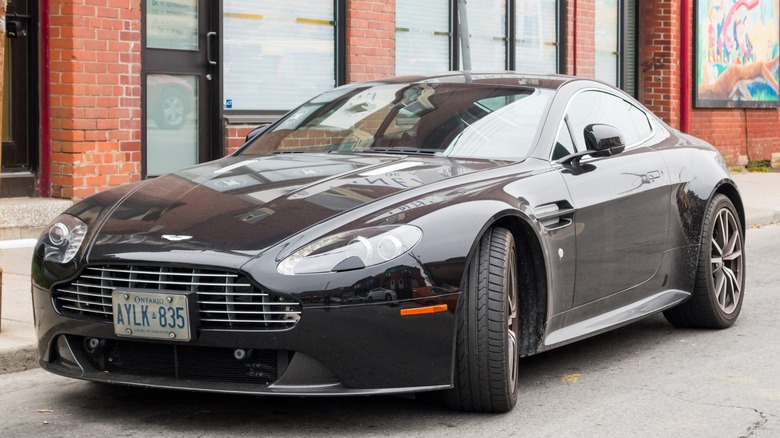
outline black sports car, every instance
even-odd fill
[[[744,213],[739,194],[720,154],[707,143],[672,129],[623,92],[591,80],[560,76],[451,73],[432,77],[404,77],[340,87],[319,96],[287,114],[231,156],[161,177],[103,192],[78,203],[54,221],[37,243],[33,263],[33,295],[41,367],[60,375],[109,383],[224,392],[293,395],[382,394],[441,390],[448,405],[461,410],[508,411],[516,403],[518,360],[661,312],[673,325],[723,329],[735,323],[745,294]]]

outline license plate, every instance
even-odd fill
[[[117,336],[152,339],[162,339],[178,341],[189,341],[191,337],[187,295],[180,294],[135,292],[130,291],[113,291],[112,295],[114,331]]]

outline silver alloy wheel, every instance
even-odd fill
[[[518,353],[519,355],[517,334],[519,330],[518,311],[518,287],[515,269],[510,269],[508,281],[509,288],[506,292],[507,305],[507,361],[509,377],[508,382],[511,388],[515,388],[517,384],[519,362]],[[510,256],[510,263],[515,265],[516,261],[514,255]]]
[[[721,208],[716,217],[711,240],[711,252],[710,261],[714,287],[713,292],[718,305],[725,314],[732,314],[737,308],[742,295],[743,273],[744,260],[743,255],[743,245],[740,231],[733,213],[728,208]]]

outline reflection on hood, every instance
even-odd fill
[[[475,171],[491,168],[503,163],[480,160],[455,160],[444,158],[341,154],[281,154],[271,156],[243,158],[231,157],[158,178],[142,186],[123,200],[105,221],[95,241],[91,257],[116,252],[116,245],[134,243],[139,251],[169,251],[175,249],[235,251],[245,253],[256,253],[317,223],[399,192]]]

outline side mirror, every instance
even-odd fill
[[[611,125],[601,124],[590,124],[584,128],[584,135],[586,146],[589,151],[594,151],[590,155],[594,157],[614,155],[622,152],[625,148],[625,143],[619,130]]]
[[[266,129],[272,124],[268,123],[256,127],[247,134],[245,138],[245,143],[247,143],[255,139],[256,138],[266,130]]]

